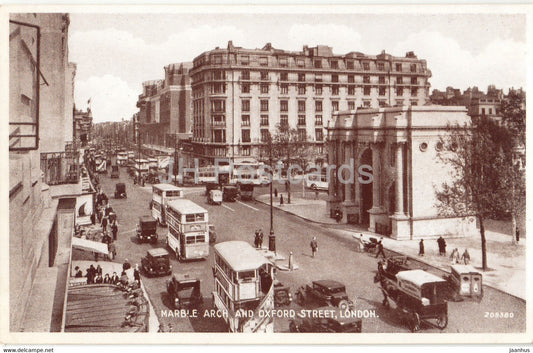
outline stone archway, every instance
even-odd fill
[[[361,219],[360,224],[364,226],[370,226],[370,220],[369,211],[373,206],[373,181],[368,183],[360,183],[360,207]],[[373,171],[372,158],[372,149],[368,148],[364,150],[361,156],[359,166],[366,165],[372,166]]]

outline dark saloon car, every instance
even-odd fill
[[[234,186],[227,185],[223,187],[223,201],[230,202],[235,202],[239,196],[239,192],[238,187]]]
[[[358,333],[362,332],[362,319],[358,318],[354,318],[342,309],[335,307],[327,306],[316,309],[317,312],[326,313],[330,315],[321,315],[301,317],[297,317],[291,320],[289,324],[289,328],[290,332],[327,333]]]
[[[157,221],[151,216],[148,215],[139,217],[139,222],[137,226],[137,237],[140,242],[147,241],[154,243],[156,243],[158,238],[157,231]]]
[[[167,291],[171,304],[174,309],[179,309],[198,306],[203,302],[203,298],[201,294],[200,285],[200,280],[196,278],[192,278],[187,275],[173,275],[170,280],[167,281]]]
[[[142,269],[147,275],[154,276],[170,275],[172,272],[172,267],[170,264],[169,255],[168,251],[162,248],[155,248],[153,249],[149,249],[146,256],[142,258],[141,263]]]
[[[314,301],[319,303],[322,305],[326,305],[338,307],[344,310],[348,309],[353,306],[353,302],[347,296],[345,285],[337,281],[331,280],[316,280],[318,281],[313,281],[311,285],[307,285],[300,287],[296,293],[296,297],[298,304],[302,305],[307,301]]]

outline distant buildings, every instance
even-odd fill
[[[278,124],[287,124],[315,145],[319,153],[323,154],[325,127],[335,111],[344,110],[354,110],[358,107],[374,107],[424,105],[429,98],[429,78],[432,74],[427,68],[426,61],[419,59],[411,51],[404,57],[395,57],[385,53],[374,56],[353,52],[343,55],[334,55],[331,47],[319,45],[313,48],[305,46],[302,51],[287,51],[273,48],[269,43],[261,49],[248,49],[236,47],[229,41],[227,48],[218,48],[201,54],[194,59],[191,72],[193,97],[193,142],[194,156],[210,162],[219,157],[259,156],[259,147],[269,132],[274,133]]]
[[[92,127],[92,123],[93,119],[91,110],[89,109],[85,112],[80,110],[74,109],[74,136],[76,144],[82,147],[85,147],[92,137],[91,134]]]

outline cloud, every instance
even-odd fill
[[[473,53],[460,47],[456,40],[439,32],[420,32],[409,35],[405,40],[398,43],[394,48],[393,55],[403,55],[408,51],[414,51],[418,57],[427,61],[428,68],[433,72],[430,81],[432,88],[443,89],[448,86],[463,89],[474,85],[485,91],[489,84],[494,84],[499,88],[526,86],[526,45],[520,42],[495,38],[490,42],[479,53]]]
[[[93,115],[94,122],[114,121],[118,121],[122,119],[129,119],[137,110],[136,103],[139,92],[130,88],[126,82],[120,78],[112,75],[106,75],[102,76],[93,76],[85,80],[77,80],[75,86],[75,99],[77,108],[86,109],[88,99],[91,99],[91,108]]]

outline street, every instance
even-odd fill
[[[376,317],[363,318],[363,332],[410,332],[397,310],[384,308],[381,303],[383,296],[379,287],[373,280],[377,267],[377,261],[371,254],[355,252],[353,243],[338,237],[334,230],[304,220],[274,209],[274,227],[277,251],[286,257],[292,252],[299,269],[292,271],[277,271],[277,279],[290,287],[292,294],[301,286],[319,279],[332,279],[344,283],[349,297],[354,301],[356,310],[375,311]],[[430,325],[422,325],[422,332],[432,333],[445,332],[451,333],[462,332],[482,333],[489,332],[524,332],[526,327],[526,305],[524,301],[485,286],[483,299],[480,303],[469,301],[448,303],[449,325],[442,331]],[[141,187],[134,185],[125,168],[120,168],[120,179],[110,179],[108,175],[100,174],[100,183],[118,217],[119,231],[117,243],[118,254],[115,262],[122,262],[127,258],[132,265],[140,263],[147,250],[153,247],[165,247],[167,228],[158,227],[158,244],[137,243],[135,231],[139,216],[150,214],[151,184]],[[210,223],[216,225],[217,243],[230,240],[243,240],[253,244],[254,231],[261,227],[265,235],[264,246],[268,246],[270,214],[268,206],[255,201],[224,203],[220,206],[208,205],[204,193],[205,187],[185,187],[185,196],[208,210]],[[163,317],[161,313],[171,308],[165,294],[167,277],[148,278],[143,275],[142,279],[160,322],[166,326],[171,324],[174,332],[227,332],[223,319],[205,318],[201,314],[196,318]],[[179,263],[171,252],[171,263],[174,273],[188,274],[201,280],[201,289],[204,299],[203,309],[212,309],[213,278],[212,273],[213,257],[212,250],[207,260]],[[113,199],[116,182],[126,182],[127,199]],[[275,332],[288,332],[288,320],[275,318]],[[314,235],[318,238],[318,252],[315,258],[311,257],[310,241]],[[512,318],[502,318],[494,313],[512,313]],[[256,193],[264,193],[269,189],[263,186]],[[300,309],[294,301],[289,308]]]

